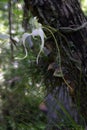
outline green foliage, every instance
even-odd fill
[[[87,17],[87,0],[81,0],[81,3],[82,9]]]
[[[1,25],[0,40],[0,71],[1,75],[0,80],[0,99],[1,103],[0,110],[0,130],[5,130],[8,128],[9,130],[11,126],[13,128],[11,129],[24,130],[44,130],[46,122],[46,118],[43,113],[39,110],[39,105],[42,101],[44,96],[43,87],[43,85],[40,80],[40,74],[38,77],[38,73],[35,67],[33,63],[36,62],[36,54],[34,54],[32,50],[29,49],[29,45],[27,44],[28,55],[26,59],[22,60],[15,60],[16,57],[23,57],[25,52],[24,51],[23,47],[20,41],[21,35],[24,31],[22,27],[22,11],[21,7],[23,3],[19,4],[20,3],[15,3],[13,6],[13,15],[12,32],[12,36],[15,43],[14,45],[13,43],[13,51],[12,53],[11,46],[11,41],[9,40],[9,36],[8,31],[9,33],[8,14],[8,9],[9,8],[5,9],[5,4],[7,7],[8,1],[3,1],[2,4],[0,12],[1,17],[0,21]]]

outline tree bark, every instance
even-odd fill
[[[49,109],[52,108],[52,104],[56,104],[54,97],[60,102],[63,102],[64,107],[78,124],[82,124],[79,112],[84,117],[86,125],[87,123],[87,73],[87,25],[86,21],[87,22],[86,18],[82,12],[80,4],[78,0],[24,0],[25,4],[26,7],[31,11],[33,15],[38,17],[40,22],[44,25],[46,25],[56,29],[58,31],[54,33],[54,34],[57,40],[60,51],[61,59],[61,67],[63,72],[64,78],[63,80],[62,77],[54,77],[56,76],[52,75],[58,71],[58,65],[57,61],[58,61],[57,49],[54,41],[52,37],[51,37],[46,41],[45,46],[48,48],[49,45],[52,50],[52,53],[48,56],[48,60],[46,64],[46,71],[50,73],[46,76],[45,74],[45,83],[47,87],[47,88],[51,88],[53,90],[48,89],[48,90],[51,95],[47,97],[46,102],[53,100],[53,103],[47,103]],[[55,114],[53,111],[52,116],[50,116],[48,120],[53,119]],[[67,91],[68,86],[66,82],[66,80],[71,88],[72,88],[73,92],[69,88]],[[60,107],[55,109],[59,111],[60,112],[61,111]],[[51,66],[51,70],[48,70],[49,66]],[[70,104],[74,104],[74,107],[70,106]],[[60,118],[57,117],[56,118],[59,122]],[[47,130],[50,129],[51,128],[47,128]]]

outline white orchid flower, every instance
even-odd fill
[[[37,56],[37,60],[36,61],[38,65],[38,60],[40,55],[43,50],[44,46],[44,40],[45,36],[44,32],[42,28],[42,26],[39,22],[38,24],[38,28],[32,30],[32,33],[24,33],[22,37],[23,44],[26,49],[25,45],[25,41],[27,37],[31,36],[35,37],[36,36],[40,36],[41,40],[41,43],[40,50]],[[27,53],[26,52],[26,54],[27,54]]]

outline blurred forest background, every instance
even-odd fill
[[[10,0],[0,0],[0,130],[44,130],[46,125],[46,120],[47,120],[44,114],[40,111],[39,106],[42,101],[43,101],[46,94],[45,86],[42,79],[39,69],[37,69],[37,65],[33,64],[36,60],[37,55],[39,51],[37,42],[41,41],[40,40],[39,38],[32,42],[35,42],[36,49],[36,53],[33,52],[30,48],[28,44],[26,44],[28,52],[27,58],[23,59],[19,59],[25,56],[25,52],[24,48],[21,42],[22,35],[24,34],[25,30],[24,26],[23,25],[23,21],[24,9],[23,11],[24,4],[23,0],[12,0],[12,4],[11,5]],[[87,14],[87,0],[81,0],[81,6],[86,16]],[[32,14],[29,12],[30,21],[29,25],[31,30],[32,27],[31,23],[31,19],[33,19]]]

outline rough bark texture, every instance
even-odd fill
[[[60,50],[61,56],[61,60],[62,64],[61,65],[64,76],[64,77],[74,91],[73,93],[67,90],[67,86],[63,79],[58,77],[54,77],[53,74],[57,69],[58,71],[58,65],[56,62],[58,59],[57,54],[57,50],[53,38],[49,38],[46,42],[46,47],[49,48],[48,45],[52,49],[52,53],[48,56],[48,60],[46,64],[46,71],[48,71],[48,68],[50,64],[52,68],[53,69],[49,70],[49,74],[46,76],[45,81],[47,88],[52,88],[51,92],[50,90],[51,95],[51,99],[50,100],[48,96],[47,101],[49,100],[55,102],[53,98],[55,96],[57,101],[63,102],[63,104],[66,109],[77,123],[82,123],[80,119],[79,112],[84,116],[86,124],[87,122],[87,109],[86,111],[87,105],[87,26],[84,26],[87,20],[86,19],[81,9],[80,4],[77,0],[24,0],[25,4],[25,7],[30,10],[33,14],[34,16],[38,16],[40,22],[44,25],[48,25],[54,28],[59,30],[60,33],[55,33]],[[59,121],[61,119],[57,117],[56,118],[56,119],[52,116],[50,116],[48,120],[52,119],[56,120],[58,118]],[[48,106],[49,110],[52,105],[52,104],[49,103]],[[60,108],[56,108],[56,110],[61,111]],[[52,127],[51,125],[51,128],[47,128],[47,130],[51,130]],[[69,103],[73,104],[74,102],[74,107]],[[78,106],[79,110],[77,110],[76,106]],[[56,115],[54,111],[52,115]],[[52,124],[51,120],[50,122],[49,120],[50,124]],[[80,30],[79,26],[80,27],[82,28]],[[52,128],[55,129],[56,130],[56,128]],[[76,30],[74,29],[77,28]]]

